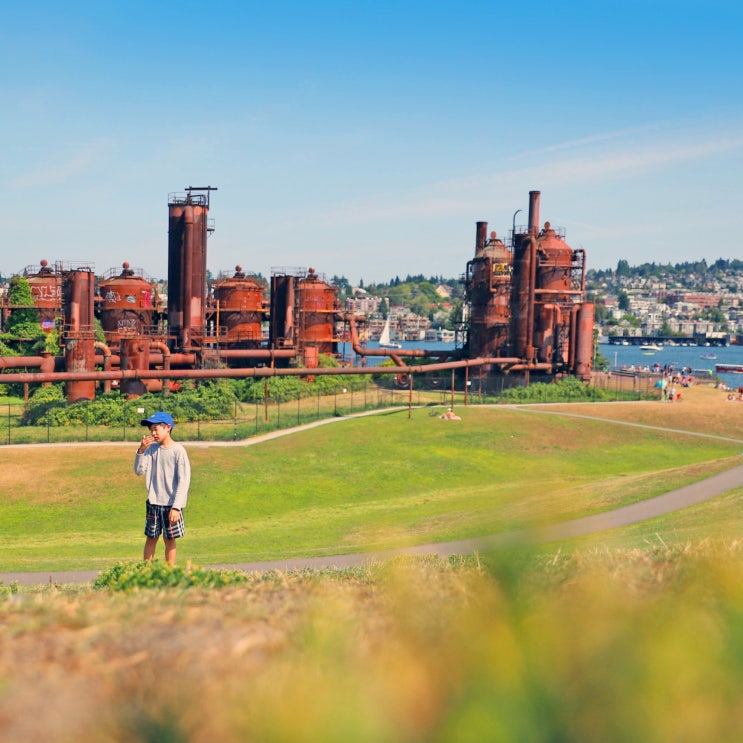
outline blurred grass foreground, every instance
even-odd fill
[[[0,586],[0,618],[4,639],[0,644],[0,726],[7,741],[148,741],[395,742],[634,741],[738,741],[743,725],[743,547],[740,542],[704,541],[696,545],[628,550],[584,550],[566,554],[527,551],[447,560],[406,558],[354,570],[257,574],[222,587],[160,587],[151,579],[164,568],[150,569],[140,586],[129,579],[126,589]]]

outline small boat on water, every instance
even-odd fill
[[[644,344],[639,347],[643,353],[648,353],[648,354],[663,350],[662,346],[655,344]]]
[[[743,374],[743,364],[731,364],[719,363],[715,364],[715,368],[716,372],[729,373],[736,373]]]
[[[717,355],[713,353],[704,353],[706,354],[701,354],[701,356],[700,357],[704,359],[713,360],[717,359]]]
[[[401,349],[402,345],[397,342],[391,341],[390,334],[390,317],[388,316],[379,339],[379,348]]]

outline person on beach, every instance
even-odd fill
[[[185,536],[183,512],[187,502],[191,473],[190,461],[183,445],[173,440],[171,435],[175,422],[169,413],[161,411],[140,422],[150,430],[143,437],[135,455],[134,470],[136,475],[144,475],[147,491],[144,556],[144,560],[151,561],[155,555],[158,539],[162,533],[165,548],[166,562],[172,566],[176,564],[176,539]]]

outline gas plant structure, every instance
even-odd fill
[[[320,374],[370,373],[369,357],[390,357],[393,366],[374,366],[374,373],[393,374],[398,385],[412,386],[413,375],[459,369],[484,381],[507,378],[510,384],[522,384],[535,377],[549,379],[568,374],[590,380],[593,343],[593,305],[585,300],[585,252],[568,247],[562,230],[539,222],[540,192],[530,191],[528,226],[513,229],[505,243],[482,222],[477,222],[474,258],[467,262],[464,278],[463,344],[449,350],[369,348],[362,339],[366,317],[346,310],[340,303],[337,289],[313,269],[273,269],[269,282],[236,266],[233,275],[222,275],[209,287],[207,279],[207,239],[215,229],[209,216],[212,187],[191,187],[168,197],[168,276],[166,297],[155,280],[127,262],[96,277],[92,266],[46,261],[23,270],[43,330],[57,332],[60,352],[0,358],[2,382],[42,383],[65,382],[67,401],[93,399],[98,390],[106,392],[116,387],[130,399],[148,392],[177,391],[181,379],[196,379],[293,375],[313,378]],[[337,368],[321,367],[321,355],[337,356],[340,342],[349,341],[354,354]],[[5,299],[0,306],[2,326],[17,306]]]

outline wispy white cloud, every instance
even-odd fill
[[[549,153],[577,149],[582,149],[587,146],[624,139],[649,132],[657,131],[666,127],[659,122],[640,127],[634,127],[598,133],[590,136],[553,144],[524,154],[527,156],[537,156]]]
[[[482,203],[496,203],[499,199],[513,202],[514,192],[523,188],[523,184],[534,184],[540,188],[561,188],[578,183],[592,183],[597,187],[611,181],[650,177],[664,177],[664,172],[678,165],[700,162],[726,155],[737,156],[743,153],[743,137],[720,132],[707,132],[703,137],[690,133],[673,137],[661,136],[638,138],[638,134],[662,131],[661,127],[649,126],[601,134],[530,152],[522,158],[530,164],[467,177],[460,177],[424,184],[413,190],[384,192],[366,198],[346,201],[336,208],[317,213],[309,218],[325,224],[346,224],[439,216],[468,215]],[[600,143],[608,146],[596,148]]]
[[[86,143],[64,146],[63,152],[59,154],[51,161],[39,165],[10,179],[7,184],[8,188],[15,190],[43,187],[62,184],[75,179],[79,176],[95,169],[108,158],[115,148],[114,142],[108,139],[97,139]]]

